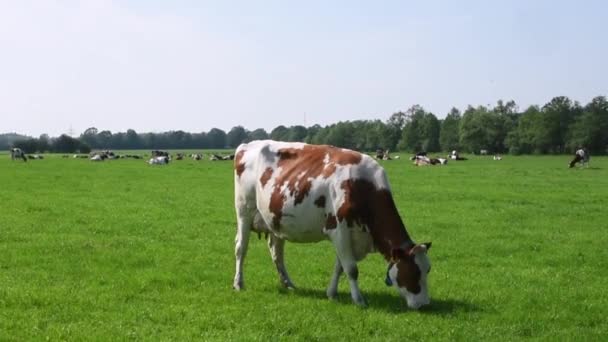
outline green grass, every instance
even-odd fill
[[[370,305],[365,310],[351,304],[346,280],[342,279],[338,301],[327,301],[324,294],[333,266],[334,254],[329,242],[309,245],[287,244],[286,263],[298,290],[282,291],[264,241],[252,236],[245,272],[246,291],[235,293],[231,288],[234,269],[233,244],[235,229],[231,162],[177,161],[168,166],[150,166],[140,160],[117,160],[100,163],[50,156],[43,160],[13,162],[5,155],[0,158],[0,340],[64,339],[71,340],[272,340],[518,340],[525,338],[552,340],[604,340],[608,331],[608,251],[608,157],[594,157],[589,169],[567,169],[568,156],[532,157],[509,157],[497,163],[489,158],[473,157],[467,162],[451,162],[445,167],[415,167],[406,159],[384,162],[399,209],[412,236],[418,241],[432,240],[431,307],[419,312],[408,310],[396,291],[383,285],[386,265],[375,253],[360,263],[360,286]]]

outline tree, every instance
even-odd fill
[[[253,130],[255,131],[248,132],[248,139],[249,141],[260,140],[264,140],[269,139],[269,136],[267,132],[262,128],[258,128],[258,129]]]
[[[461,147],[467,151],[477,153],[482,149],[488,150],[495,152],[499,150],[501,143],[497,142],[500,123],[498,115],[490,111],[485,106],[480,106],[476,108],[469,106],[464,113],[460,123],[460,128],[459,132],[460,139],[459,143]]]
[[[81,142],[77,139],[71,137],[63,133],[61,136],[54,140],[52,144],[52,148],[53,152],[58,153],[73,153],[79,151],[81,146]]]
[[[223,130],[216,128],[212,128],[207,135],[207,136],[209,143],[209,147],[212,148],[225,148],[227,144],[226,141],[226,134]]]
[[[604,96],[598,96],[585,106],[583,112],[571,126],[567,147],[570,152],[581,147],[586,147],[591,153],[602,154],[608,152],[608,102]]]
[[[50,143],[50,138],[48,134],[41,134],[38,139],[37,146],[38,144],[38,146],[37,150],[42,153],[49,151],[50,151],[51,148]]]
[[[436,152],[440,151],[440,145],[439,141],[440,131],[440,123],[434,114],[430,113],[426,113],[423,118],[421,124],[422,146],[422,150],[430,152]]]
[[[459,141],[459,128],[461,117],[460,111],[456,108],[452,108],[444,120],[441,122],[440,135],[439,141],[441,150],[445,151],[460,150]]]
[[[112,140],[112,134],[109,130],[105,130],[100,132],[97,134],[97,145],[93,145],[91,144],[90,146],[103,149],[107,149],[110,148],[110,144]]]
[[[248,137],[248,134],[246,130],[241,126],[234,126],[228,133],[226,139],[228,146],[232,148],[236,148],[238,146],[242,143],[247,141]]]
[[[553,99],[542,107],[542,119],[543,123],[542,127],[538,127],[540,130],[540,136],[539,143],[543,142],[536,147],[542,152],[557,153],[563,153],[565,149],[567,133],[569,126],[581,112],[580,107],[577,103],[573,104],[568,98],[563,96],[553,98]]]
[[[135,130],[131,129],[128,129],[126,133],[125,140],[125,147],[128,149],[138,149],[143,148],[141,139],[140,137]]]
[[[295,125],[297,126],[292,126],[288,129],[286,142],[287,141],[294,142],[303,142],[305,139],[308,133],[306,127],[299,125]]]
[[[80,140],[85,143],[92,147],[99,148],[98,135],[99,134],[98,129],[94,127],[90,127],[85,130],[80,136]]]
[[[273,129],[270,134],[270,138],[273,140],[280,141],[286,141],[288,137],[288,130],[285,126],[281,125]]]
[[[401,141],[399,143],[399,149],[414,152],[422,150],[423,137],[422,128],[422,122],[426,114],[425,110],[420,105],[415,105],[406,111],[406,115],[407,119],[404,127],[402,133]]]

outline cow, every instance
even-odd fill
[[[176,157],[175,159],[178,160],[183,160],[184,156],[184,153],[178,153],[177,152]]]
[[[195,154],[191,154],[191,158],[194,160],[198,161],[203,159],[203,155],[199,153],[193,153]]]
[[[418,154],[413,156],[409,159],[414,162],[413,164],[417,166],[438,165],[446,165],[448,161],[448,159],[444,158],[436,157],[438,158],[431,158],[425,155],[418,155]]]
[[[493,160],[498,161],[502,160],[502,157],[498,154],[496,154],[493,156]]]
[[[153,157],[157,157],[162,156],[169,157],[169,152],[165,151],[157,150],[152,150],[151,152],[151,156]]]
[[[329,298],[336,298],[339,278],[345,272],[349,282],[352,300],[357,305],[366,306],[366,302],[359,289],[357,263],[373,250],[381,253],[388,265],[386,284],[395,287],[410,307],[416,309],[430,302],[427,287],[427,275],[430,270],[430,263],[427,252],[432,243],[416,244],[410,237],[395,205],[384,169],[370,156],[353,151],[326,145],[314,145],[263,140],[240,145],[237,149],[234,162],[235,202],[237,229],[235,244],[236,268],[233,286],[236,291],[244,288],[243,267],[251,230],[269,234],[268,246],[282,285],[288,288],[294,288],[284,264],[284,245],[286,240],[298,243],[307,243],[328,240],[333,244],[336,254],[334,271],[326,293]]]
[[[447,157],[448,159],[461,161],[466,160],[468,159],[464,157],[463,156],[462,158],[456,150],[453,150]]]
[[[24,152],[19,148],[12,148],[10,151],[11,156],[11,160],[20,159],[21,159],[25,162],[27,162],[27,158]]]
[[[107,158],[105,154],[94,154],[94,155],[90,157],[90,161],[94,161],[96,162],[103,161]]]
[[[165,165],[169,163],[170,159],[168,156],[157,156],[150,159],[149,158],[148,164],[153,165]]]
[[[584,148],[580,148],[575,152],[575,156],[569,164],[569,168],[573,168],[579,161],[582,166],[586,166],[588,167],[590,159],[590,156],[588,151]]]

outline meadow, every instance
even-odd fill
[[[150,166],[141,160],[115,160],[99,163],[50,155],[45,159],[13,163],[5,153],[0,160],[0,340],[381,340],[519,340],[523,338],[550,340],[605,340],[608,331],[608,157],[592,157],[590,168],[567,169],[570,156],[507,156],[500,162],[489,157],[469,156],[470,161],[450,162],[447,166],[415,167],[406,159],[381,162],[387,171],[397,205],[412,237],[418,242],[432,241],[430,285],[432,305],[420,311],[410,311],[394,289],[384,286],[386,263],[377,253],[360,262],[360,286],[370,306],[364,310],[351,303],[346,279],[342,278],[338,300],[327,300],[324,293],[333,269],[334,251],[328,242],[306,245],[286,244],[286,263],[297,290],[282,290],[263,238],[252,235],[245,267],[245,291],[233,292],[235,223],[232,162],[176,161],[167,166]]]

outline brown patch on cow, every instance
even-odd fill
[[[392,257],[392,250],[404,245],[414,245],[407,232],[399,214],[391,194],[387,189],[377,189],[371,182],[361,179],[349,179],[342,182],[341,187],[345,192],[344,201],[337,212],[337,218],[339,222],[345,222],[350,228],[355,225],[366,226],[372,236],[374,244],[380,253],[384,256],[387,261],[390,261]]]
[[[326,203],[326,199],[325,196],[320,196],[320,197],[316,199],[314,203],[317,207],[321,208],[325,208]]]
[[[242,163],[241,161],[246,151],[247,150],[240,150],[236,155],[234,159],[234,167],[236,171],[237,176],[240,177],[243,172],[244,172],[245,168],[245,163]]]
[[[312,180],[319,177],[327,178],[334,174],[335,170],[339,166],[351,165],[360,163],[362,155],[356,151],[347,150],[325,145],[305,145],[301,148],[286,148],[278,150],[276,154],[278,159],[276,167],[280,168],[280,173],[275,174],[275,187],[271,196],[269,210],[274,213],[273,224],[275,228],[279,227],[282,214],[282,208],[288,196],[294,198],[294,206],[302,203],[309,193],[312,187]],[[281,192],[284,187],[286,187],[285,193]]]
[[[327,214],[325,229],[334,229],[337,227],[337,223],[336,216],[335,216],[331,214]]]
[[[272,176],[273,172],[273,169],[270,167],[268,167],[264,172],[260,178],[260,182],[263,188],[264,186],[265,188],[266,183],[269,181]]]
[[[414,256],[409,255],[404,258],[400,259],[396,264],[397,268],[397,283],[399,287],[404,287],[410,292],[415,294],[419,293],[421,289],[420,284],[421,272],[418,266],[414,260]]]

